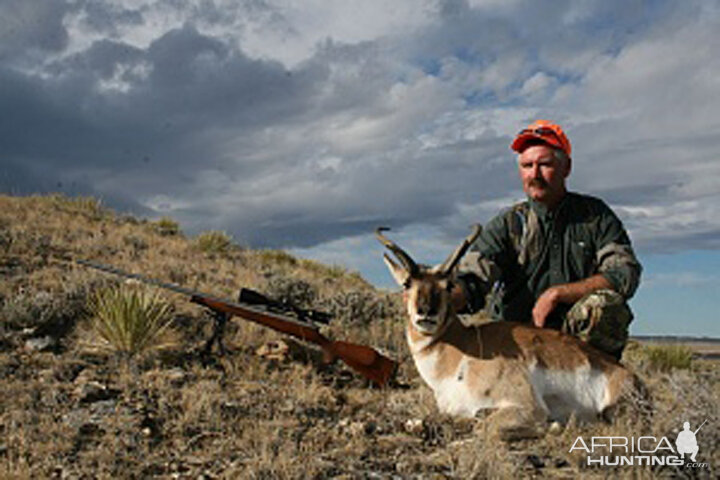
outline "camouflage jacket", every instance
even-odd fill
[[[641,267],[634,253],[628,236],[620,220],[602,200],[588,196],[569,192],[555,211],[550,211],[540,203],[530,200],[517,204],[492,219],[486,226],[470,252],[465,257],[460,265],[458,277],[468,299],[467,314],[488,306],[493,317],[518,321],[530,321],[533,307],[537,298],[550,286],[582,280],[598,273],[605,276],[617,292],[627,299],[633,295],[639,283]],[[559,328],[564,314],[570,305],[557,309],[548,321],[548,326]]]

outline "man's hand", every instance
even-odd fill
[[[550,313],[561,303],[566,303],[570,304],[574,303],[587,294],[600,289],[614,289],[609,281],[601,274],[596,274],[586,279],[571,283],[553,286],[544,291],[537,300],[532,313],[534,325],[540,328],[543,328]]]
[[[560,302],[560,296],[559,289],[555,287],[551,287],[543,292],[536,302],[532,312],[534,325],[539,328],[543,328],[547,319],[550,314]]]

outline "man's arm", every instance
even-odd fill
[[[548,316],[559,304],[564,303],[571,304],[576,302],[586,295],[600,289],[614,289],[610,281],[603,274],[597,274],[585,279],[575,282],[553,286],[544,291],[537,300],[532,312],[534,325],[541,328],[544,326]]]
[[[597,273],[585,279],[575,282],[551,287],[541,294],[537,300],[533,312],[533,321],[536,326],[542,327],[551,311],[561,303],[573,304],[589,293],[602,289],[612,290],[623,296],[626,300],[632,297],[639,283],[642,268],[634,253],[628,236],[620,220],[605,203],[600,202],[601,210],[599,225],[595,235],[596,244],[601,246],[596,253]]]
[[[597,273],[601,274],[612,284],[612,289],[621,295],[627,300],[633,296],[639,284],[642,268],[632,248],[630,239],[621,221],[605,203],[601,202],[604,211],[600,218],[595,243],[598,247],[596,254]]]

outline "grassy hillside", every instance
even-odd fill
[[[0,196],[0,469],[0,477],[33,478],[385,478],[389,477],[462,478],[608,476],[643,476],[684,473],[668,469],[587,468],[579,455],[567,453],[577,436],[624,435],[676,436],[685,419],[696,425],[708,418],[708,423],[698,435],[701,460],[718,466],[720,384],[715,363],[688,359],[682,352],[646,351],[646,347],[634,345],[623,359],[648,383],[656,403],[656,413],[648,426],[627,415],[610,424],[583,426],[571,424],[538,440],[503,443],[487,435],[483,420],[469,421],[438,415],[432,396],[415,372],[405,345],[399,295],[377,291],[358,275],[339,268],[295,258],[282,251],[245,249],[218,231],[187,238],[173,220],[146,221],[113,213],[91,198]],[[120,281],[62,260],[68,257],[86,258],[231,299],[243,285],[301,305],[331,312],[336,318],[327,329],[328,336],[370,345],[401,361],[397,387],[376,390],[339,364],[323,369],[314,350],[236,318],[226,334],[227,355],[206,358],[198,350],[210,333],[211,322],[202,310],[178,294],[160,293],[174,311],[170,327],[161,340],[162,348],[150,349],[131,358],[103,347],[90,325],[87,302],[93,293]]]

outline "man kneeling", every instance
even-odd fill
[[[453,302],[459,314],[473,313],[485,307],[496,319],[531,322],[537,327],[559,329],[578,337],[595,347],[619,359],[627,341],[629,324],[633,316],[626,302],[637,289],[642,268],[634,253],[628,236],[621,222],[611,209],[600,199],[567,191],[566,181],[571,171],[571,144],[560,126],[544,120],[538,120],[519,133],[510,146],[518,155],[518,171],[527,200],[504,211],[489,222],[460,267],[458,284],[453,291]]]

